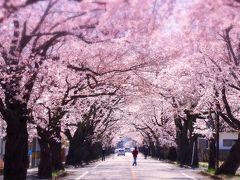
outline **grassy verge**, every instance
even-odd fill
[[[204,168],[208,168],[208,162],[199,162],[199,166]]]
[[[237,179],[235,178],[240,179],[240,174],[232,175],[215,175],[215,169],[209,169],[205,171],[202,171],[200,172],[202,175],[209,176],[213,179],[224,179],[222,180],[230,179],[234,179],[232,178]]]
[[[52,179],[54,179],[54,180],[58,178],[59,177],[64,177],[68,174],[64,171],[62,170],[60,171],[56,171],[52,172]]]
[[[173,161],[166,159],[160,159],[157,157],[148,156],[147,159],[150,158],[154,159],[155,160],[159,160],[164,162],[167,163],[178,165],[177,161]]]
[[[208,169],[204,172],[206,172],[210,175],[215,176],[215,171],[217,170],[213,169],[209,168],[211,169]]]

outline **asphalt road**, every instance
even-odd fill
[[[58,180],[207,180],[211,178],[204,176],[199,174],[200,169],[191,169],[181,168],[173,164],[166,163],[164,162],[149,158],[145,160],[141,154],[139,155],[137,160],[138,164],[137,166],[132,166],[132,155],[129,153],[127,153],[126,156],[118,156],[114,155],[104,161],[98,161],[94,163],[90,163],[90,164],[81,168],[66,168],[65,170],[68,174],[66,177],[58,178]],[[28,176],[27,180],[37,180],[37,168],[28,170]],[[231,180],[239,180],[239,178],[231,178]],[[0,175],[0,180],[4,179]]]
[[[132,157],[130,153],[127,153],[126,156],[113,156],[110,158],[106,159],[106,161],[94,163],[83,168],[71,169],[66,169],[69,174],[68,176],[61,179],[62,180],[162,180],[166,179],[181,180],[205,180],[210,179],[199,174],[199,170],[188,169],[184,168],[180,168],[175,165],[162,162],[157,160],[151,159],[144,159],[142,155],[139,155],[137,162],[138,162],[138,166],[132,166]]]

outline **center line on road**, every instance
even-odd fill
[[[89,173],[87,170],[86,172],[76,179],[74,180],[80,180],[81,179]]]
[[[189,178],[193,180],[197,180],[197,179],[188,175],[184,173],[181,174],[184,175],[184,176]]]
[[[135,172],[132,167],[131,162],[132,161],[128,158],[127,157],[128,161],[129,167],[131,171],[132,179],[133,180],[137,180]]]

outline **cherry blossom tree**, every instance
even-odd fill
[[[82,33],[85,29],[86,34],[89,30],[94,28],[95,20],[97,18],[95,12],[90,24],[79,25],[77,28],[67,25],[70,20],[72,24],[73,21],[86,14],[82,12],[76,12],[75,15],[68,14],[69,18],[65,18],[66,11],[61,11],[61,8],[67,8],[71,9],[77,6],[79,2],[72,2],[70,5],[69,2],[52,1],[53,0],[36,3],[27,6],[20,11],[17,11],[10,16],[2,23],[1,32],[5,37],[1,36],[1,72],[2,76],[1,80],[2,94],[3,96],[1,100],[1,113],[4,119],[7,123],[7,136],[4,173],[6,179],[26,179],[26,170],[28,166],[28,159],[27,155],[28,143],[27,123],[32,120],[31,116],[29,115],[28,102],[31,97],[31,93],[35,83],[39,70],[40,66],[48,60],[59,59],[55,56],[51,56],[51,48],[53,48],[54,44],[63,40],[65,36],[69,35],[78,37],[82,41],[89,42]],[[10,42],[6,41],[6,36],[13,40]],[[57,14],[59,14],[57,19],[53,17]],[[15,2],[9,2],[8,6]],[[90,9],[95,9],[95,7],[90,7]],[[12,21],[14,26],[10,26]],[[83,5],[82,9],[87,5]],[[15,143],[15,147],[11,145]],[[32,12],[34,15],[30,16]],[[43,6],[44,10],[40,7]],[[54,19],[55,21],[49,20]],[[12,157],[17,157],[13,159]]]
[[[229,0],[177,2],[173,0],[134,0],[128,1],[122,0],[108,1],[50,0],[2,0],[0,4],[0,48],[1,80],[0,101],[1,123],[7,130],[0,135],[7,137],[4,175],[6,179],[26,179],[28,140],[34,136],[38,136],[41,148],[41,159],[39,175],[43,177],[51,177],[51,171],[64,169],[60,158],[61,148],[61,140],[64,133],[70,141],[70,153],[68,159],[69,164],[80,163],[73,161],[75,146],[90,149],[95,145],[106,144],[117,139],[117,135],[126,132],[134,133],[133,129],[137,130],[137,137],[139,141],[143,141],[154,148],[158,148],[156,152],[159,157],[162,148],[176,146],[178,150],[178,159],[182,165],[186,164],[197,166],[197,139],[200,134],[210,139],[214,152],[218,118],[220,117],[233,129],[239,133],[239,111],[236,99],[239,95],[239,57],[240,52],[239,37],[239,14],[240,4],[238,0]],[[218,169],[216,173],[227,173],[234,174],[239,165],[239,139],[233,147],[228,160]],[[123,112],[126,122],[119,133],[109,135],[119,127],[119,111]],[[128,114],[126,108],[120,108],[116,97],[122,99],[126,106],[135,108],[135,112]],[[82,143],[75,143],[78,139]]]
[[[169,149],[176,146],[175,141],[174,121],[167,110],[169,107],[167,108],[166,102],[155,102],[152,101],[143,103],[144,107],[140,108],[137,116],[135,117],[136,119],[133,123],[133,125],[139,133],[143,135],[143,139],[150,148],[152,152],[151,154],[156,154],[156,157],[161,158],[166,158],[168,154],[164,154],[164,151],[169,151]],[[170,104],[167,105],[171,108]]]
[[[224,121],[228,123],[230,127],[238,131],[236,124],[237,120],[229,120],[229,115],[234,118],[233,110],[239,106],[234,101],[234,100],[238,93],[238,87],[237,83],[238,79],[238,48],[239,41],[237,35],[237,31],[239,28],[239,17],[238,13],[239,9],[239,1],[223,1],[211,2],[203,3],[199,1],[194,8],[192,18],[195,32],[199,32],[195,35],[199,41],[199,46],[204,55],[204,58],[209,62],[207,66],[211,73],[208,73],[207,78],[208,82],[212,82],[213,91],[212,94],[216,100],[214,104],[215,108],[214,108]],[[234,174],[239,164],[237,162],[238,156],[234,153],[234,149],[238,146],[238,142],[232,148],[229,158],[216,172],[218,174]],[[212,13],[206,17],[203,13],[207,11]],[[233,156],[235,160],[235,163],[229,163]],[[232,106],[229,105],[229,102],[233,102]],[[226,92],[230,93],[227,97]],[[208,85],[206,81],[204,84]],[[235,111],[236,115],[239,113]],[[226,112],[232,112],[229,114]],[[234,95],[234,90],[236,94]]]
[[[107,98],[95,98],[96,100],[90,107],[88,112],[87,112],[75,123],[67,124],[68,128],[66,129],[65,133],[68,138],[69,142],[70,142],[69,153],[67,157],[67,165],[77,165],[82,163],[82,161],[87,161],[94,157],[94,152],[100,149],[92,149],[96,145],[100,143],[101,146],[105,146],[106,149],[112,143],[105,141],[114,136],[114,129],[119,128],[117,123],[120,120],[114,117],[115,112],[117,109],[115,106],[119,103],[120,99],[112,96]],[[93,154],[88,154],[91,153]]]
[[[52,69],[48,68],[47,72],[55,69],[55,78],[51,72],[49,73],[44,72],[45,78],[38,87],[44,87],[44,89],[33,106],[34,119],[37,120],[33,122],[37,124],[38,133],[40,137],[40,145],[42,146],[41,151],[44,155],[48,154],[43,152],[50,147],[51,148],[47,151],[52,154],[50,159],[49,154],[46,156],[41,156],[41,160],[39,168],[39,176],[43,177],[47,176],[43,171],[42,168],[49,172],[49,169],[57,170],[64,169],[61,160],[61,132],[65,131],[66,124],[73,119],[65,121],[64,116],[71,111],[76,104],[79,99],[90,97],[105,96],[109,95],[110,96],[115,94],[115,89],[112,90],[111,87],[104,89],[103,86],[97,85],[97,87],[93,89],[94,84],[91,83],[89,79],[90,75],[83,73],[76,80],[76,75],[70,71],[70,75],[66,73],[67,68],[59,68],[59,65],[55,65],[57,66]],[[45,164],[52,164],[52,168],[46,168]],[[84,109],[79,108],[79,112],[84,111]],[[80,113],[75,113],[75,116],[79,116]],[[46,77],[46,74],[49,74],[49,77]],[[61,80],[65,78],[65,82]],[[51,160],[51,162],[45,162]],[[45,143],[41,143],[43,141]],[[51,175],[51,173],[47,175]]]

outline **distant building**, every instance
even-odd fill
[[[32,142],[29,142],[28,149],[29,164],[29,168],[31,168],[38,167],[40,160],[40,148],[37,137],[36,139],[35,137]],[[3,162],[5,151],[5,141],[2,139],[0,139],[0,169],[2,169],[4,165],[4,160]],[[67,150],[68,144],[65,143],[67,142],[63,142],[62,153],[62,161],[65,161],[65,158],[67,154]]]
[[[32,142],[29,142],[28,154],[29,158],[29,168],[37,167],[39,165],[40,159],[40,148],[37,138],[34,138]]]
[[[236,132],[220,132],[219,135],[219,159],[221,160],[225,160],[227,157],[231,148],[236,142],[238,138],[238,133]],[[207,139],[203,138],[198,138],[199,157],[199,160],[202,161],[208,161],[209,151],[209,142]]]
[[[236,142],[238,138],[238,133],[236,132],[226,133],[228,132],[221,132],[219,135],[219,148],[222,150],[230,150],[231,148]]]

